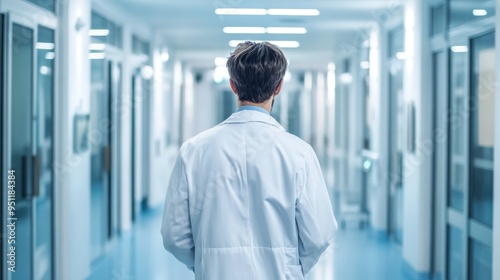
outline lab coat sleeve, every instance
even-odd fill
[[[297,184],[299,189],[296,204],[296,221],[299,238],[299,253],[301,266],[304,274],[308,273],[318,261],[319,258],[330,245],[338,228],[337,223],[334,217],[328,191],[325,183],[320,165],[315,153],[309,145],[309,151],[305,158],[305,163],[298,174]]]
[[[195,249],[190,220],[188,190],[188,182],[183,162],[180,153],[176,160],[172,173],[169,184],[165,202],[163,218],[161,232],[165,249],[174,255],[174,257],[186,265],[189,269],[194,271],[194,263]]]

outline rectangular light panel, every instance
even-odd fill
[[[321,13],[316,9],[262,9],[240,8],[217,8],[214,12],[218,15],[261,15],[284,16],[317,16]]]
[[[107,29],[90,29],[89,32],[89,36],[108,36],[110,31]]]
[[[281,16],[317,16],[320,14],[319,10],[315,9],[268,9],[267,12],[268,15]]]
[[[214,11],[218,15],[266,15],[267,13],[266,9],[254,9],[236,8],[219,8]]]
[[[224,27],[223,30],[224,33],[229,33],[233,34],[235,33],[246,34],[262,34],[266,33],[266,28],[262,27]]]
[[[267,29],[266,27],[266,32],[270,34],[303,34],[307,33],[307,29],[303,27],[268,27]]]
[[[298,48],[300,45],[301,44],[297,41],[267,41],[270,43],[282,48]],[[244,42],[247,41],[247,40],[231,40],[230,42],[229,40],[229,46],[234,47],[235,47],[239,44]],[[253,41],[256,42],[264,42],[262,41]],[[251,41],[252,40],[248,40],[249,41]]]

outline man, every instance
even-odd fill
[[[164,247],[196,274],[195,278],[201,280],[258,280],[303,279],[331,243],[337,228],[328,194],[317,157],[310,145],[285,131],[270,114],[275,97],[280,93],[288,62],[279,48],[266,42],[260,43],[246,42],[238,45],[228,59],[227,66],[230,76],[230,86],[238,98],[239,110],[221,124],[194,137],[182,145],[171,176],[165,204],[162,231]]]

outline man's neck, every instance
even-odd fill
[[[272,108],[272,98],[262,103],[255,103],[248,101],[238,101],[238,107],[247,106],[254,106],[259,107],[264,109],[268,112],[270,113]]]

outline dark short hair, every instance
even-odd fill
[[[287,68],[287,61],[282,51],[276,46],[267,42],[253,42],[247,41],[239,44],[229,57],[226,65],[231,79],[235,85],[238,97],[242,101],[249,101],[255,103],[261,103],[267,100],[273,95],[284,76]]]

